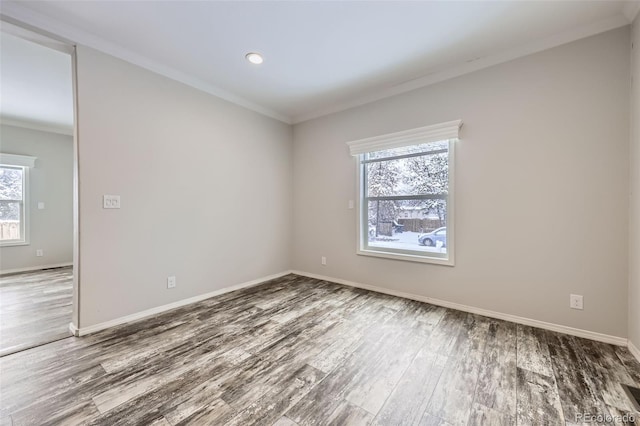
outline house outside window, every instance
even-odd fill
[[[351,152],[357,159],[359,200],[358,209],[358,254],[395,259],[450,265],[454,265],[454,150],[461,121],[454,121],[347,143]]]

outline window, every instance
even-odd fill
[[[453,184],[454,148],[461,122],[456,121],[348,143],[352,154],[357,157],[359,184],[359,217],[358,254],[440,264],[453,265],[454,228],[453,219]]]
[[[0,245],[19,245],[28,243],[27,214],[27,205],[28,175],[29,167],[32,167],[35,161],[35,157],[20,156],[16,155],[0,154]]]

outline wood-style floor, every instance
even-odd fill
[[[0,356],[18,351],[70,336],[69,326],[72,316],[72,267],[31,272],[0,276]]]
[[[457,311],[293,275],[289,275],[261,286],[222,295],[142,321],[81,338],[73,337],[1,358],[1,395],[0,424],[31,425],[59,424],[150,425],[325,425],[484,425],[519,424],[530,425],[575,423],[577,414],[620,415],[633,410],[619,383],[640,385],[640,365],[626,349]]]

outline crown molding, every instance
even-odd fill
[[[113,43],[82,30],[66,24],[30,9],[15,1],[3,1],[0,19],[5,20],[13,24],[23,25],[30,29],[38,29],[70,43],[83,45],[110,55],[189,86],[245,108],[285,123],[292,124],[291,118],[278,112],[247,100],[243,98],[176,69],[157,62],[117,44]]]
[[[24,119],[4,117],[0,117],[0,125],[4,125],[40,131],[71,136],[73,135],[73,126],[69,126],[58,124],[48,123]]]
[[[640,11],[640,0],[630,0],[625,4],[623,12],[628,21],[633,24]]]
[[[421,88],[495,65],[565,44],[594,35],[628,25],[637,16],[640,9],[640,0],[632,0],[625,5],[623,13],[603,20],[559,33],[555,35],[484,57],[462,63],[445,65],[422,77],[378,90],[372,90],[368,95],[320,109],[308,114],[303,114],[291,117],[252,102],[188,74],[157,62],[123,47],[32,10],[16,1],[3,1],[0,19],[33,29],[41,30],[63,41],[84,45],[131,63],[248,109],[288,124],[295,124],[373,102]]]
[[[628,18],[622,14],[610,18],[562,32],[549,37],[545,38],[478,59],[459,64],[445,66],[425,76],[376,91],[354,100],[342,103],[310,113],[293,117],[293,125],[306,121],[342,111],[408,92],[486,68],[549,49],[584,38],[629,25]]]
[[[7,33],[26,40],[66,54],[74,54],[74,48],[73,44],[50,37],[45,34],[33,31],[25,27],[14,24],[8,20],[4,20],[2,23],[2,32]]]

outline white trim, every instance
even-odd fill
[[[38,28],[72,43],[84,45],[128,62],[153,72],[164,76],[220,98],[258,113],[275,119],[288,124],[292,124],[291,118],[272,109],[257,104],[207,82],[201,79],[178,70],[170,66],[157,62],[127,48],[109,41],[73,26],[61,22],[48,16],[30,9],[16,2],[4,2],[2,6],[2,13],[0,17],[5,16],[15,21]]]
[[[9,154],[0,152],[0,164],[10,166],[15,166],[32,168],[35,167],[35,162],[37,159],[37,157],[23,155]]]
[[[11,167],[19,167],[22,171],[22,200],[6,200],[20,203],[21,210],[20,231],[21,238],[17,240],[4,240],[0,241],[0,247],[24,246],[30,244],[30,216],[31,212],[30,199],[30,171],[35,165],[36,157],[21,155],[0,153],[0,165],[5,165]]]
[[[635,19],[640,11],[640,0],[631,0],[633,1],[628,1],[624,7],[623,13],[630,23],[633,24],[635,20]]]
[[[640,361],[640,349],[639,349],[635,346],[631,340],[629,340],[627,346],[631,354],[636,358],[639,363]]]
[[[61,263],[35,266],[22,268],[6,269],[0,269],[0,276],[17,273],[24,272],[28,272],[56,268],[66,267],[74,265],[70,262],[64,262],[66,263]]]
[[[9,247],[22,246],[26,246],[30,245],[30,242],[22,239],[20,240],[6,240],[0,241],[0,247]]]
[[[358,283],[351,281],[300,271],[292,270],[291,273],[312,278],[328,281],[348,286],[359,288],[403,298],[414,300],[444,307],[520,324],[548,330],[588,339],[620,346],[627,346],[629,342],[626,338],[614,336],[547,322],[484,309],[465,305],[424,296],[407,293],[371,285]]]
[[[2,24],[2,32],[10,34],[28,41],[63,53],[70,54],[73,52],[74,47],[68,43],[63,42],[47,36],[45,35],[5,21]]]
[[[431,252],[427,252],[423,255],[416,255],[405,253],[397,253],[384,250],[383,246],[378,250],[364,249],[358,248],[356,252],[357,255],[383,258],[395,260],[441,265],[448,266],[456,266],[452,255],[452,251],[448,252],[448,257],[438,257],[430,256]],[[361,229],[362,226],[358,225]]]
[[[403,141],[411,140],[415,143],[422,143],[432,137],[437,141],[443,140],[439,136],[446,135],[452,136],[448,140],[449,191],[446,198],[447,208],[447,243],[446,256],[439,257],[435,253],[425,252],[421,253],[402,250],[387,250],[383,247],[369,246],[368,241],[368,228],[367,209],[363,205],[365,190],[364,185],[363,167],[358,156],[354,155],[356,166],[357,209],[356,220],[357,238],[356,255],[369,256],[398,260],[434,264],[455,267],[455,143],[458,139],[458,131],[462,125],[461,119],[435,125],[355,141],[348,143],[349,147],[358,150],[368,147],[375,149],[384,149],[383,145],[398,147]]]
[[[629,25],[628,18],[621,14],[589,24],[561,32],[552,36],[538,40],[470,61],[451,65],[446,65],[422,77],[377,90],[372,89],[370,94],[351,100],[315,110],[309,113],[293,116],[293,124],[296,124],[349,109],[408,92],[503,63],[566,44],[584,38]]]
[[[47,123],[29,120],[27,119],[21,119],[5,117],[0,117],[0,125],[10,126],[45,132],[65,135],[69,136],[73,136],[73,127],[60,124]]]
[[[445,122],[408,130],[376,136],[347,142],[351,155],[354,156],[366,153],[432,142],[442,141],[459,138],[459,130],[462,125],[462,120],[456,120]]]
[[[234,291],[259,285],[265,282],[290,274],[291,270],[278,273],[250,281],[216,290],[203,294],[139,312],[90,326],[86,327],[74,328],[77,332],[76,336],[83,336],[120,325],[137,321],[180,307],[191,304],[196,303],[209,298]]]
[[[69,324],[69,331],[71,332],[72,336],[78,337],[79,335],[79,330],[71,321]]]

